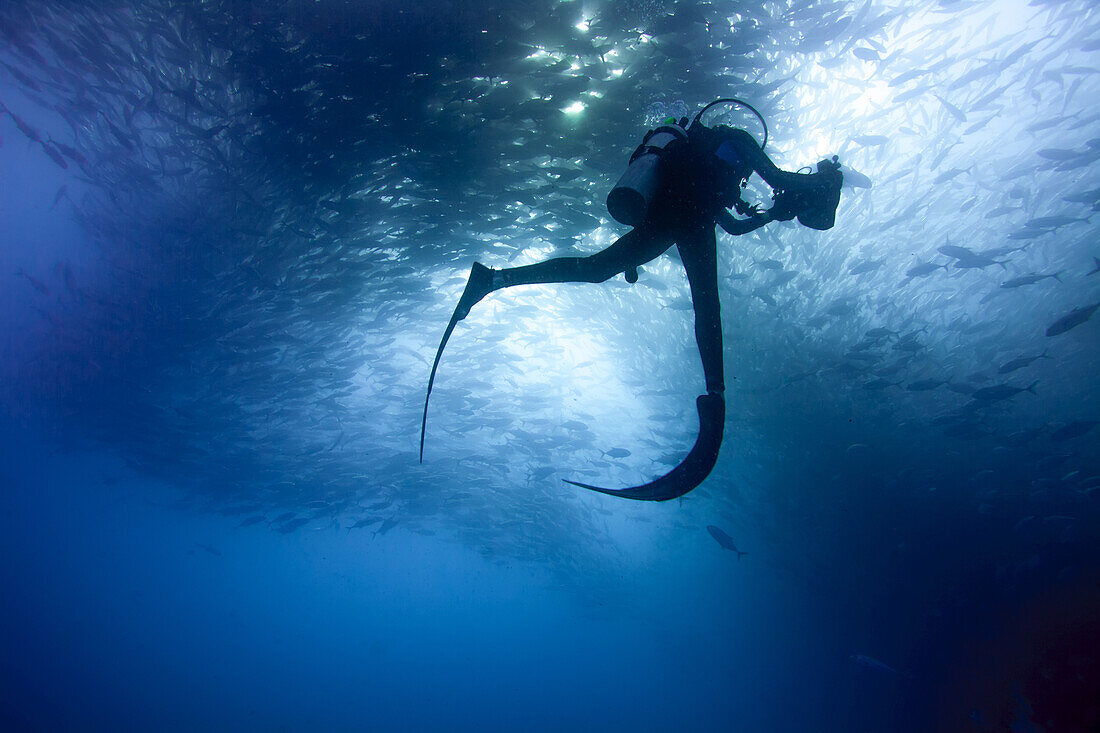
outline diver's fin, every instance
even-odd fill
[[[428,405],[438,366],[444,349],[447,342],[459,320],[456,313],[451,319],[440,342],[432,367],[426,392],[422,423],[422,427],[420,439],[419,462],[423,463],[423,455]]]
[[[432,367],[426,392],[420,440],[419,461],[423,463],[423,455],[428,405],[438,366],[445,346],[458,322],[466,317],[473,306],[493,290],[493,271],[476,261],[472,267],[466,286],[454,311],[439,345]]]
[[[665,501],[680,497],[697,487],[709,474],[715,465],[722,441],[725,416],[724,398],[717,394],[700,395],[696,400],[700,423],[700,432],[693,448],[680,464],[662,477],[643,485],[617,490],[598,487],[568,480],[563,481],[572,485],[613,496],[644,501]]]

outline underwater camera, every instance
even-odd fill
[[[817,230],[828,230],[834,225],[836,212],[839,202],[843,179],[838,159],[835,155],[833,158],[820,161],[817,165],[817,172],[806,176],[809,181],[805,189],[796,192],[796,216],[799,222],[805,226]]]

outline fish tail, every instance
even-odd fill
[[[1036,394],[1034,387],[1038,384],[1040,380],[1035,380],[1029,385],[1025,389],[1033,394]]]
[[[737,551],[737,558],[739,562],[741,558],[744,555],[748,554],[747,552]]]

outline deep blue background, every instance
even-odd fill
[[[0,13],[0,99],[45,145],[0,113],[0,726],[15,730],[382,730],[1081,731],[1100,724],[1098,430],[1059,440],[1059,428],[1098,419],[1096,322],[1048,338],[1053,321],[1100,299],[1094,212],[1100,204],[1096,66],[1100,25],[1088,3],[949,3],[899,11],[876,4],[732,6],[666,2],[530,3],[509,5],[225,3],[80,6],[11,2]],[[667,470],[690,445],[701,381],[683,274],[671,256],[645,267],[639,284],[523,289],[491,297],[457,329],[435,389],[424,466],[415,462],[423,390],[433,349],[474,259],[499,267],[605,246],[623,231],[601,209],[606,192],[647,125],[731,92],[752,99],[770,119],[773,155],[790,170],[832,153],[876,181],[872,189],[846,189],[834,231],[818,234],[786,225],[720,244],[729,395],[725,445],[716,472],[684,501],[650,506],[579,493],[560,478],[626,486]],[[990,253],[1001,264],[971,270],[938,251],[946,242]],[[1002,401],[971,400],[975,390],[999,384],[1035,389]],[[739,561],[705,531],[718,524],[748,553]],[[50,137],[79,151],[63,169],[45,153]],[[1030,273],[1059,275],[1015,290],[1000,284]],[[946,266],[924,279],[905,272],[927,261]],[[1049,356],[1002,375],[1011,358]]]

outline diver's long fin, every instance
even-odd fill
[[[716,394],[700,395],[696,401],[700,424],[699,435],[692,449],[681,463],[663,476],[643,485],[618,490],[599,487],[567,480],[562,480],[572,485],[613,496],[642,501],[665,501],[680,497],[694,489],[706,479],[716,462],[722,441],[725,416],[724,397]]]
[[[420,441],[419,461],[423,463],[423,453],[428,405],[438,366],[445,346],[458,322],[466,317],[469,313],[471,308],[479,302],[493,290],[493,271],[476,261],[472,265],[466,286],[453,313],[439,345],[431,371],[426,394]]]
[[[420,439],[419,460],[422,464],[426,427],[426,422],[428,409],[428,405],[436,374],[444,348],[460,318],[459,319],[457,309],[450,320],[437,350],[431,371],[426,393],[422,422],[422,427]]]

